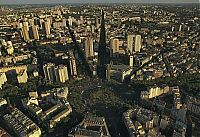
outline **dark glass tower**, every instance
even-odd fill
[[[98,50],[98,58],[97,73],[98,77],[102,79],[106,79],[106,65],[107,63],[106,59],[107,55],[106,50],[106,37],[105,24],[104,15],[104,11],[102,10],[101,26],[100,34],[100,38]]]

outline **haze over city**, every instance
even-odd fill
[[[68,3],[175,3],[179,4],[184,3],[200,3],[199,0],[166,0],[168,1],[164,0],[100,0],[102,1],[96,0],[14,0],[16,1],[10,0],[0,0],[0,4],[51,4]]]

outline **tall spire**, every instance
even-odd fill
[[[101,15],[102,13],[101,22],[100,38],[98,50],[98,60],[97,73],[100,78],[105,79],[106,79],[106,55],[107,57],[106,52],[106,34],[105,27],[104,12],[102,8]]]

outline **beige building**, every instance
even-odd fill
[[[3,118],[6,123],[10,127],[17,133],[19,137],[40,137],[41,135],[41,131],[39,127],[31,120],[18,109],[16,108],[12,108],[10,114],[5,114],[3,117]]]
[[[18,65],[20,66],[16,66],[2,67],[0,68],[0,72],[4,72],[5,73],[9,71],[13,71],[13,70],[17,72],[15,73],[18,73],[22,71],[23,70],[27,70],[27,65]]]
[[[75,57],[70,57],[70,68],[71,76],[76,77],[77,76],[77,72],[76,63]]]
[[[134,42],[133,44],[134,40],[134,35],[128,35],[127,38],[127,48],[131,54],[133,51],[133,46]]]
[[[59,82],[64,83],[69,79],[68,77],[68,73],[67,66],[63,65],[55,66],[56,65],[52,63],[48,63],[43,65],[43,69],[45,77],[46,80],[51,83],[55,82]]]
[[[93,44],[93,40],[92,36],[88,36],[85,41],[85,52],[87,59],[89,57],[93,57],[94,55]]]
[[[59,65],[59,66],[55,68],[56,73],[55,71],[56,77],[56,81],[58,82],[65,83],[69,78],[68,77],[68,73],[67,66],[61,65]]]
[[[169,87],[168,86],[164,87],[160,87],[154,86],[153,87],[149,87],[146,91],[142,91],[141,94],[141,98],[144,99],[149,99],[154,98],[163,94],[169,92]]]
[[[31,25],[32,33],[33,33],[33,37],[35,40],[39,40],[38,26],[33,25],[32,27]]]
[[[22,35],[24,39],[24,41],[28,42],[30,40],[29,33],[27,26],[23,26],[22,29]]]
[[[7,82],[7,78],[5,73],[1,72],[0,73],[0,89],[2,89],[2,85],[6,83],[4,82]]]
[[[50,121],[50,126],[51,128],[55,126],[56,124],[56,123],[60,122],[63,118],[67,117],[72,111],[72,109],[70,105],[68,105],[66,109],[65,109],[61,112],[56,115],[57,116],[52,117],[52,119]]]
[[[111,49],[113,54],[118,53],[119,53],[119,50],[120,42],[118,38],[113,38],[111,41]]]
[[[44,64],[43,67],[44,74],[46,81],[51,82],[49,83],[53,83],[55,80],[55,64],[51,63],[46,63],[48,64]]]
[[[135,41],[134,48],[135,52],[140,52],[140,51],[142,47],[142,42],[141,35],[136,35],[135,37]]]
[[[26,73],[27,70],[23,70],[19,72],[17,76],[18,83],[26,83],[28,79],[27,71]]]
[[[51,24],[50,19],[47,18],[44,23],[44,25],[46,37],[50,37],[49,36],[51,33],[50,28],[51,30]]]
[[[7,46],[5,48],[8,54],[10,55],[14,53],[14,49],[11,41],[7,41]]]

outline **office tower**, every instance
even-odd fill
[[[98,62],[97,69],[97,73],[99,77],[99,78],[104,79],[106,79],[106,56],[107,58],[106,51],[106,34],[105,25],[104,16],[104,12],[102,9],[102,16],[101,23],[100,38],[98,50]]]
[[[56,81],[58,82],[65,83],[69,78],[68,77],[68,73],[67,66],[62,65],[58,65],[60,66],[56,67],[56,73],[55,71],[56,77]]]
[[[39,39],[38,26],[34,26],[36,25],[32,26],[31,27],[31,33],[30,33],[32,38],[36,40],[40,40]]]
[[[127,48],[130,54],[131,53],[133,52],[133,48],[134,36],[132,35],[128,35],[127,38]]]
[[[113,38],[111,41],[111,49],[113,54],[118,53],[119,53],[119,49],[120,43],[118,38]]]
[[[71,76],[76,77],[77,76],[77,72],[76,63],[75,57],[70,57],[69,64],[70,62],[70,68]]]
[[[142,47],[141,43],[142,45],[141,36],[142,35],[136,35],[135,38],[135,43],[134,48],[135,52],[140,52],[140,51]]]
[[[51,63],[46,63],[48,64],[44,64],[43,67],[44,75],[47,82],[53,83],[55,80],[55,64]]]
[[[133,59],[134,59],[132,54],[131,56],[130,54],[129,66],[132,67],[133,67]]]
[[[51,32],[50,31],[51,28],[50,19],[47,18],[44,23],[44,26],[46,37],[50,37],[49,36]]]
[[[86,58],[93,57],[94,56],[93,43],[93,39],[91,35],[87,37],[85,41],[85,50]]]
[[[27,27],[28,26],[23,26],[22,29],[22,34],[24,41],[28,42],[30,40],[29,33]]]

